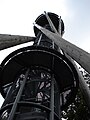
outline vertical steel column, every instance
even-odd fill
[[[51,110],[50,115],[50,120],[54,120],[54,75],[52,76],[51,85],[51,94],[50,107]]]
[[[28,69],[25,74],[25,77],[22,83],[17,95],[14,103],[12,107],[11,111],[7,120],[13,120],[14,116],[17,106],[18,103],[22,94],[26,81],[29,73],[29,69]]]
[[[50,120],[54,120],[54,74],[52,75],[51,84],[51,93],[50,106],[51,111],[50,112]],[[53,56],[52,65],[52,70],[53,68],[54,62],[54,58]],[[52,41],[52,47],[54,50],[54,41]]]
[[[59,98],[55,98],[58,99],[57,103],[58,107],[57,105],[58,113],[59,120],[61,120],[61,106],[60,93],[58,93],[57,96],[59,96]]]
[[[54,74],[52,75],[51,86],[51,99],[50,104],[51,102],[50,107],[51,111],[50,116],[50,120],[54,120],[54,103],[55,105],[54,100],[54,90],[55,92],[54,87],[54,82],[55,78],[54,80]],[[60,105],[60,96],[58,99],[58,106],[59,110],[58,108],[59,112],[59,119],[61,120],[61,109],[59,105]],[[52,41],[52,47],[54,50],[55,45],[54,41]],[[53,56],[52,65],[52,69],[55,69],[53,68],[54,64],[54,58]]]
[[[54,120],[54,74],[52,75],[51,84],[51,93],[50,106],[51,111],[50,112],[50,120]],[[53,56],[52,65],[52,70],[53,68],[54,62],[54,58]],[[54,41],[52,41],[52,47],[54,50]]]

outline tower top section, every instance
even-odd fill
[[[40,16],[39,15],[35,21],[35,23],[45,28],[48,24],[49,27],[50,25],[45,14],[47,14],[51,20],[57,31],[59,32],[60,29],[61,31],[61,37],[64,33],[64,27],[65,29],[64,24],[64,23],[62,19],[61,20],[61,16],[60,18],[57,14],[49,12],[48,13],[42,14]],[[34,31],[36,37],[39,31],[34,25]],[[59,29],[59,27],[60,27],[60,28]]]

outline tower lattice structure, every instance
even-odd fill
[[[78,83],[78,75],[76,70],[74,66],[71,61],[67,58],[62,50],[57,45],[34,26],[34,30],[36,38],[35,37],[34,44],[31,46],[25,47],[17,50],[8,55],[2,62],[1,65],[0,77],[1,81],[1,87],[0,85],[2,95],[5,99],[0,111],[0,119],[3,120],[60,120],[61,118],[61,111],[69,105],[75,97],[76,93],[77,93]],[[49,23],[48,24],[47,16],[43,14],[37,18],[35,22],[41,26],[53,32],[54,32]],[[59,30],[59,16],[53,13],[48,13],[48,17],[50,18],[54,25],[57,31]],[[64,24],[62,18],[61,20],[61,36],[63,35],[64,31]]]

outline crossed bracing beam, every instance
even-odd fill
[[[62,38],[60,33],[61,33],[60,29],[61,30],[60,26],[61,27],[60,23],[61,19],[61,18],[60,16],[59,23],[59,31],[57,32],[53,24],[48,15],[48,14],[45,13],[45,14],[50,26],[51,26],[51,28],[54,32],[54,33],[48,30],[43,27],[42,27],[35,23],[34,25],[44,34],[50,39],[54,41],[60,48],[61,49],[65,52],[66,55],[73,64],[75,67],[78,73],[79,79],[79,85],[85,100],[88,106],[88,107],[90,111],[90,91],[84,80],[84,79],[77,67],[74,61],[74,60],[78,63],[89,73],[90,73],[90,54],[82,49],[73,44]]]

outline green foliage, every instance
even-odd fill
[[[75,100],[68,108],[68,109],[63,112],[64,114],[63,113],[63,118],[65,118],[67,120],[90,120],[90,112],[86,104],[82,94],[79,88],[78,91],[78,92],[76,96]],[[87,72],[83,71],[85,72],[82,72],[83,76],[85,79],[88,84],[88,80],[90,80],[90,76]]]
[[[67,110],[64,111],[64,113],[66,113],[63,117],[67,119],[68,120],[90,120],[90,113],[86,104],[84,100],[80,90],[78,90],[78,92],[74,102],[69,106]]]

